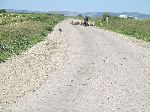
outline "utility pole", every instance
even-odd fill
[[[109,23],[109,17],[106,17],[107,26]]]

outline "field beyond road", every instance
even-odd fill
[[[96,26],[109,30],[117,32],[123,34],[136,38],[142,40],[149,42],[150,42],[150,21],[149,19],[145,20],[141,20],[127,19],[116,17],[109,17],[108,24],[107,22],[102,20],[102,18],[98,18],[94,21],[96,21]]]
[[[150,112],[150,49],[142,46],[126,38],[120,38],[120,36],[113,33],[92,27],[74,26],[69,23],[73,20],[68,19],[56,25],[55,29],[47,38],[24,53],[5,62],[0,64],[0,92],[1,90],[0,99],[0,108],[2,111],[23,112],[95,112]],[[61,33],[59,29],[63,30]]]
[[[21,54],[21,53],[39,42],[41,42],[46,37],[48,33],[52,31],[54,26],[58,23],[64,19],[65,18],[61,15],[53,14],[24,14],[6,13],[0,13],[0,63],[3,62],[7,61],[6,60],[14,55],[18,55]]]

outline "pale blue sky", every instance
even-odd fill
[[[46,11],[67,11],[84,12],[94,12],[92,11],[101,12],[138,12],[148,14],[150,14],[150,0],[0,0],[0,8],[13,9],[25,9],[29,10]]]

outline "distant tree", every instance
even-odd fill
[[[80,14],[79,13],[78,18],[83,18],[82,14]]]
[[[6,13],[6,10],[4,9],[0,9],[0,13]]]
[[[102,16],[102,21],[106,21],[106,17],[110,17],[111,16],[107,13],[104,13]]]
[[[79,14],[78,17],[83,17],[82,14]]]
[[[111,16],[111,19],[121,19],[117,16]]]

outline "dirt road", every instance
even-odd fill
[[[2,68],[0,71],[0,75],[8,76],[12,77],[6,80],[8,81],[12,78],[13,84],[10,84],[12,88],[14,87],[13,93],[14,97],[12,97],[10,91],[5,97],[7,103],[12,102],[6,106],[3,101],[1,108],[7,110],[14,112],[150,112],[150,49],[142,46],[134,42],[129,39],[120,37],[113,33],[108,32],[92,27],[75,26],[71,25],[69,20],[64,20],[61,24],[57,25],[53,33],[49,35],[47,39],[20,56],[12,59],[5,63],[0,65]],[[59,32],[58,28],[61,28],[63,32]],[[22,94],[20,93],[24,94],[17,97],[18,93]],[[27,84],[26,79],[30,80]],[[17,84],[19,89],[14,85]],[[4,105],[7,108],[3,108]]]

